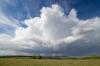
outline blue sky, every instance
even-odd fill
[[[55,4],[59,4],[63,9],[64,7],[64,12],[68,14],[72,8],[75,8],[76,9],[78,13],[78,17],[82,19],[86,19],[91,18],[96,16],[100,16],[100,8],[99,10],[100,5],[100,1],[96,0],[91,0],[93,1],[89,0],[74,0],[76,1],[70,0],[19,0],[21,1],[17,0],[1,0],[0,3],[1,1],[1,6],[3,11],[8,17],[10,16],[19,20],[23,20],[27,18],[29,18],[28,15],[29,13],[31,17],[39,16],[40,12],[40,9],[44,6],[52,6],[50,5],[57,3]]]
[[[99,44],[100,44],[100,2],[99,0],[0,0],[0,47],[0,55],[9,55],[13,54],[18,55],[30,55],[34,54],[53,55],[93,55],[100,54]],[[6,43],[5,41],[6,39]]]

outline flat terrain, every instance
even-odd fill
[[[4,58],[2,59],[1,57],[0,62],[0,66],[100,66],[100,60],[93,59],[95,60],[91,59],[93,60],[61,60],[47,59],[22,59],[8,58]]]

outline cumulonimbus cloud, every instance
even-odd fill
[[[8,52],[8,54],[12,53],[13,54],[27,54],[31,55],[36,54],[36,55],[40,54],[47,55],[79,55],[96,54],[100,52],[98,52],[100,49],[99,50],[100,36],[100,22],[99,24],[100,18],[98,17],[86,20],[82,20],[78,19],[77,14],[75,10],[76,9],[72,9],[67,17],[66,15],[65,15],[62,8],[58,5],[55,4],[50,7],[44,7],[40,10],[41,12],[40,17],[36,17],[29,19],[27,19],[24,21],[27,26],[27,28],[21,27],[17,27],[14,33],[15,35],[16,36],[12,37],[8,35],[4,34],[0,35],[0,52],[2,52],[1,56],[6,54],[3,52]],[[98,45],[98,48],[94,48],[97,47]]]

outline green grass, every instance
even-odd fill
[[[22,59],[8,58],[1,58],[0,61],[0,66],[100,66],[100,60],[95,59],[89,60],[78,60],[80,59],[76,60],[71,60],[73,59],[66,60],[62,60],[48,59]]]

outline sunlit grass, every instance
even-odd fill
[[[7,59],[0,59],[0,66],[100,66],[100,60],[92,60],[94,59],[90,60],[56,60],[52,59],[54,60],[48,59],[15,59],[11,58],[13,59],[9,59],[5,58]]]

